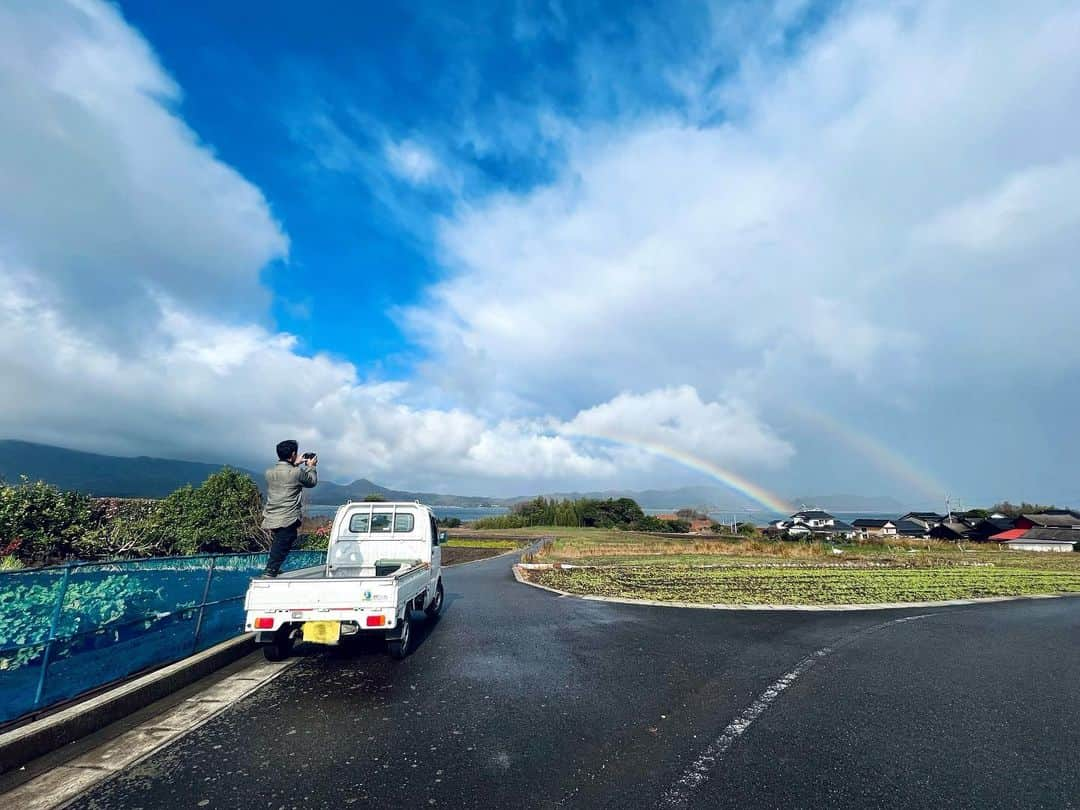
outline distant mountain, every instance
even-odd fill
[[[73,490],[101,497],[160,498],[187,484],[197,485],[224,465],[144,457],[129,458],[103,455],[14,440],[0,440],[0,478],[14,484],[23,474],[32,480],[44,480],[64,490]],[[259,482],[263,478],[243,469]]]
[[[808,507],[822,509],[827,511],[872,512],[903,514],[908,511],[908,507],[890,496],[865,496],[846,494],[838,495],[805,496],[792,499],[793,504],[800,506],[804,504]]]
[[[433,506],[451,506],[470,507],[507,505],[505,500],[476,496],[462,496],[394,490],[379,485],[366,479],[359,479],[349,484],[337,484],[324,481],[310,491],[308,502],[313,505],[340,505],[350,500],[358,501],[369,495],[379,495],[387,500],[398,501],[418,501]]]
[[[226,465],[145,457],[120,457],[89,453],[46,445],[13,440],[0,440],[0,479],[14,484],[24,475],[33,480],[44,480],[64,490],[74,490],[98,497],[160,498],[187,484],[197,485]],[[419,501],[432,505],[451,506],[470,506],[503,505],[505,501],[483,497],[459,496],[391,490],[364,479],[343,485],[322,480],[310,493],[309,504],[336,505],[377,493],[388,500]],[[262,490],[265,486],[263,474],[233,466],[252,477]]]
[[[602,499],[627,497],[635,500],[642,508],[647,510],[689,508],[700,508],[709,511],[759,511],[761,507],[751,501],[743,499],[726,489],[710,486],[689,486],[680,488],[665,490],[653,489],[636,491],[632,490],[613,490],[586,492],[561,492],[545,494],[545,497],[559,499],[576,499],[583,498]],[[521,496],[509,500],[514,503],[531,499],[536,496]]]
[[[146,457],[126,458],[76,451],[52,446],[12,440],[0,440],[0,479],[16,483],[23,474],[34,480],[44,480],[66,490],[76,490],[96,496],[161,498],[185,484],[197,485],[224,465]],[[563,499],[593,498],[600,499],[627,497],[634,499],[646,510],[665,510],[686,507],[718,511],[761,511],[759,506],[721,487],[691,486],[674,489],[622,490],[548,493],[545,497]],[[449,495],[388,489],[365,478],[346,484],[338,484],[324,480],[309,494],[309,503],[316,505],[337,505],[375,494],[389,500],[418,501],[435,506],[508,506],[535,497],[500,498]],[[790,502],[835,511],[903,513],[907,507],[888,496],[826,495],[795,498]],[[261,488],[264,484],[263,474],[235,467],[252,476]]]

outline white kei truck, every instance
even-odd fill
[[[441,541],[445,539],[430,508],[417,502],[349,502],[338,509],[331,527],[326,564],[284,573],[275,578],[253,578],[245,596],[246,631],[253,631],[268,660],[279,661],[288,658],[297,639],[334,646],[344,637],[365,633],[383,633],[393,658],[404,658],[410,651],[412,612],[424,611],[430,620],[439,616],[445,595],[441,578]]]

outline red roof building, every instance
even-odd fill
[[[1018,539],[1024,536],[1028,530],[1027,528],[1015,528],[991,536],[989,539],[992,541],[1001,542]]]

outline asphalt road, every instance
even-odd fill
[[[425,808],[735,808],[1077,808],[1080,799],[1080,599],[1041,600],[948,608],[832,613],[706,611],[607,604],[563,598],[515,583],[507,556],[446,571],[445,612],[406,661],[395,662],[376,644],[310,653],[275,681],[179,741],[75,802],[76,808],[342,808],[371,806]]]

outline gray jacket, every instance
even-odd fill
[[[267,499],[263,514],[262,529],[272,529],[290,526],[301,520],[301,511],[302,489],[317,486],[317,473],[315,468],[307,465],[293,465],[285,461],[280,461],[266,471],[267,491]]]

